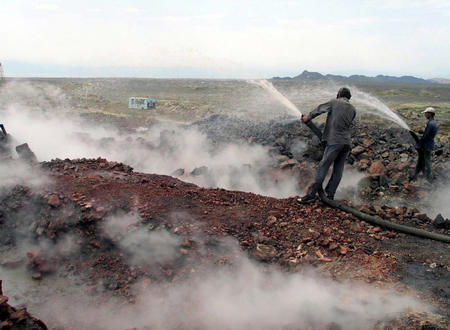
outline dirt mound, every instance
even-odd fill
[[[40,173],[50,177],[49,183],[37,190],[21,185],[1,192],[0,234],[3,254],[1,265],[6,268],[25,266],[30,277],[37,281],[53,274],[76,274],[82,277],[87,293],[95,295],[113,294],[133,301],[136,297],[132,287],[138,283],[165,283],[176,282],[191,276],[193,269],[200,273],[206,266],[231,263],[234,255],[222,247],[220,240],[231,236],[254,261],[275,265],[287,272],[301,272],[313,266],[326,277],[339,280],[361,280],[379,286],[389,286],[404,290],[415,290],[414,286],[401,283],[408,265],[428,262],[432,272],[448,278],[449,270],[448,246],[442,243],[425,241],[383,230],[360,221],[349,215],[318,203],[306,206],[299,205],[294,198],[277,199],[244,192],[202,188],[168,176],[135,173],[128,165],[100,159],[57,160],[41,163]],[[418,215],[418,210],[359,207],[364,211],[374,214],[379,213],[398,222],[418,225],[433,230],[433,221],[424,215]],[[438,291],[444,284],[431,280],[436,286],[422,288],[424,297],[443,310],[449,305],[445,291]],[[414,256],[404,242],[416,242],[428,247]],[[20,248],[24,241],[29,242],[27,249]],[[448,229],[439,229],[443,233],[449,233]]]

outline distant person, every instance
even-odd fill
[[[327,113],[327,117],[322,140],[326,145],[322,159],[319,164],[316,176],[315,181],[310,187],[306,195],[297,200],[302,203],[308,203],[313,202],[316,198],[317,193],[323,189],[323,182],[332,163],[333,163],[333,173],[325,189],[328,199],[334,199],[334,196],[342,177],[345,161],[350,151],[351,137],[351,127],[356,114],[354,106],[350,104],[351,93],[349,89],[344,87],[338,91],[336,99],[333,99],[326,103],[320,105],[307,116],[302,116],[302,121],[306,123],[312,119],[322,114]]]
[[[432,151],[434,147],[434,139],[436,135],[438,130],[438,126],[434,118],[435,116],[435,109],[431,107],[427,107],[423,113],[427,120],[427,124],[425,130],[416,147],[418,151],[419,156],[414,175],[410,179],[412,181],[417,179],[420,172],[424,172],[423,173],[426,179],[430,182],[432,181],[432,177],[431,162]]]

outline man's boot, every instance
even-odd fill
[[[313,185],[310,186],[306,195],[297,199],[298,202],[303,204],[307,204],[311,203],[315,201],[317,197],[317,192],[318,190],[314,183]]]

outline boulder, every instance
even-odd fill
[[[423,221],[427,221],[429,220],[428,216],[424,213],[415,213],[414,216],[416,218]]]
[[[387,170],[386,169],[386,168],[381,161],[374,161],[368,170],[368,173],[371,175],[385,175]]]
[[[370,160],[371,157],[369,153],[365,152],[364,152],[359,155],[359,159],[363,160],[364,159]]]
[[[400,155],[400,162],[404,163],[404,162],[408,161],[409,156],[407,155],[409,154],[403,153],[401,154]]]
[[[61,204],[59,197],[55,194],[52,194],[48,200],[48,205],[54,208],[56,208],[60,206]]]
[[[368,139],[363,139],[363,145],[367,148],[368,148],[372,145],[372,141]]]
[[[434,220],[434,226],[437,228],[441,229],[441,228],[445,229],[449,229],[450,227],[450,222],[448,219],[444,219],[444,217],[440,214],[438,214]]]
[[[192,171],[190,173],[191,175],[196,176],[207,174],[208,170],[208,167],[204,166],[203,166],[196,168]]]
[[[294,159],[288,159],[290,160],[283,161],[279,166],[280,169],[285,169],[283,168],[291,167],[299,163]]]
[[[180,168],[171,173],[171,176],[178,177],[184,175],[185,171],[184,169]]]
[[[27,143],[24,143],[24,144],[16,146],[16,151],[20,159],[26,162],[33,163],[37,163],[37,158],[33,152],[32,152]]]
[[[273,246],[261,244],[257,244],[254,254],[255,257],[263,261],[269,260],[277,255],[277,251]]]
[[[357,146],[351,150],[351,154],[355,156],[356,156],[364,152],[365,150],[366,149],[362,146]]]
[[[285,155],[278,155],[274,157],[277,162],[282,163],[289,160],[289,157]]]
[[[397,168],[399,171],[403,171],[404,170],[410,166],[410,163],[407,161],[403,162],[401,162],[397,167]]]

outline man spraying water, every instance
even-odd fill
[[[431,183],[433,178],[432,174],[431,165],[432,151],[434,147],[434,139],[438,130],[438,126],[434,118],[435,116],[435,109],[431,107],[427,107],[423,112],[427,120],[427,124],[423,135],[417,143],[416,147],[418,151],[419,156],[417,165],[415,171],[414,175],[410,179],[411,182],[417,179],[420,172],[423,172],[426,178]]]
[[[314,201],[318,192],[322,190],[322,186],[329,168],[333,163],[333,173],[325,189],[328,199],[334,199],[334,196],[342,177],[345,161],[350,151],[351,137],[351,127],[356,114],[354,106],[350,104],[351,93],[349,89],[344,87],[338,91],[337,98],[320,105],[307,116],[302,115],[302,122],[307,123],[312,119],[322,114],[327,113],[327,118],[322,139],[326,145],[323,157],[319,164],[319,166],[314,183],[310,187],[306,195],[297,200],[302,203],[310,203]]]

